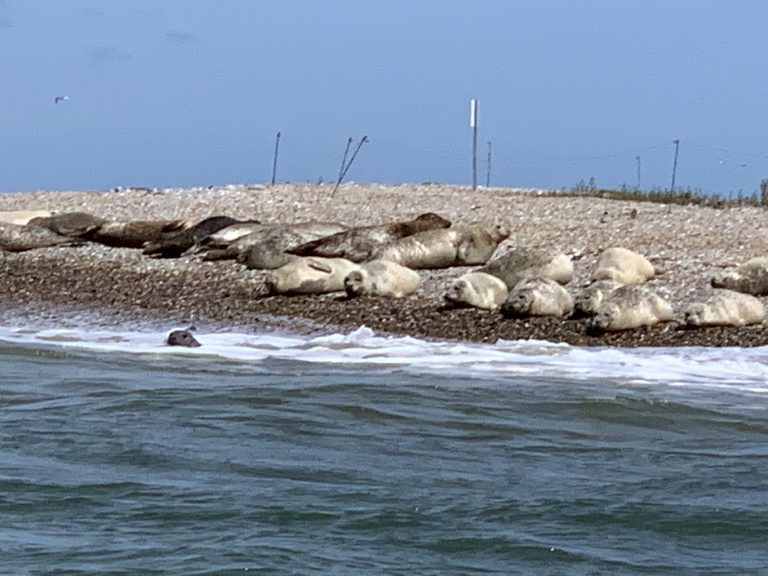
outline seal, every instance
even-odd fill
[[[411,220],[380,225],[358,227],[343,231],[308,242],[288,250],[291,254],[303,256],[340,257],[359,263],[372,259],[374,252],[396,241],[420,232],[437,229],[444,229],[450,226],[451,222],[434,213],[425,213]]]
[[[68,212],[44,217],[37,217],[30,220],[29,224],[40,226],[48,229],[60,235],[64,236],[77,237],[82,236],[100,227],[106,220],[103,218],[84,212]]]
[[[652,263],[642,255],[631,250],[620,247],[612,247],[603,251],[598,258],[592,276],[592,281],[605,280],[612,280],[624,284],[639,284],[645,282],[656,274]]]
[[[455,266],[468,266],[485,264],[501,242],[509,237],[509,230],[505,225],[481,223],[475,224],[455,226],[445,229],[435,229],[416,233],[396,241],[376,254],[376,258],[392,261],[412,269],[437,269]]]
[[[200,240],[221,229],[242,222],[228,216],[214,216],[205,219],[190,227],[186,227],[164,234],[160,241],[147,243],[143,250],[144,254],[152,257],[165,258],[176,258],[180,256]]]
[[[711,280],[712,287],[728,289],[756,296],[764,296],[768,295],[768,257],[756,257],[750,259],[736,267],[724,271],[714,276]]]
[[[187,329],[179,329],[171,331],[166,338],[166,344],[170,346],[195,347],[200,347],[201,345],[190,332],[195,328],[191,327]]]
[[[81,246],[87,242],[84,240],[60,235],[46,228],[34,225],[22,225],[6,223],[0,223],[0,250],[11,252],[19,252],[41,248],[56,246]]]
[[[516,247],[510,250],[489,262],[479,270],[500,278],[508,286],[514,287],[518,283],[525,278],[542,277],[550,278],[561,284],[568,284],[573,277],[574,268],[570,257],[556,250],[539,248]]]
[[[620,283],[612,280],[601,280],[592,283],[581,290],[574,299],[574,305],[573,318],[586,318],[595,316],[600,305],[606,297],[616,289],[624,285]]]
[[[453,280],[449,285],[443,296],[445,302],[449,305],[459,307],[473,307],[490,310],[498,310],[506,298],[509,291],[507,285],[497,277],[484,272],[470,272]]]
[[[120,248],[143,248],[147,243],[159,242],[168,233],[181,229],[184,224],[184,220],[149,220],[147,221],[128,221],[120,222],[116,221],[106,222],[93,230],[81,236],[86,239],[106,246]]]
[[[686,308],[683,315],[686,326],[693,328],[707,326],[742,326],[762,323],[765,317],[765,309],[763,303],[756,297],[745,293],[724,289],[715,289],[710,297],[706,301],[692,303]]]
[[[571,315],[573,308],[573,299],[569,292],[558,282],[548,277],[535,277],[533,278],[525,278],[516,284],[509,293],[501,308],[502,314],[508,318],[521,318],[535,316],[551,316],[562,318]]]
[[[422,279],[417,272],[393,262],[382,260],[373,260],[360,266],[359,270],[354,270],[347,275],[344,280],[344,289],[349,297],[368,296],[374,296],[396,298],[401,298],[416,291]]]
[[[201,241],[201,249],[203,253],[203,260],[207,261],[233,259],[243,262],[247,259],[247,253],[258,250],[269,243],[269,250],[273,251],[279,247],[281,252],[305,242],[343,230],[344,227],[334,223],[316,222],[309,222],[289,225],[281,224],[264,224],[252,225],[250,232],[231,241],[216,241],[213,237],[226,232],[226,229]],[[252,267],[256,269],[256,254],[252,259]],[[290,259],[286,257],[282,260],[287,263]]]
[[[359,268],[357,264],[341,258],[298,257],[281,267],[266,273],[265,284],[269,294],[320,294],[340,291],[344,291],[344,280],[348,274]]]
[[[644,326],[652,326],[658,323],[673,320],[674,314],[670,304],[645,284],[633,284],[619,287],[611,293],[607,297],[599,307],[595,316],[588,321],[588,330],[595,333],[612,332],[638,328]]]

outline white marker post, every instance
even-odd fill
[[[478,124],[477,120],[478,114],[478,103],[476,99],[471,99],[470,106],[470,126],[472,129],[472,187],[473,191],[477,189],[477,130]]]

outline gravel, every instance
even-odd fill
[[[0,194],[0,210],[84,211],[115,221],[154,219],[197,219],[219,214],[268,222],[334,221],[349,225],[379,224],[432,211],[457,223],[492,221],[508,224],[513,233],[496,254],[515,246],[555,248],[574,258],[576,277],[567,288],[573,293],[586,284],[599,252],[610,246],[624,246],[648,256],[661,273],[649,283],[681,313],[687,303],[705,298],[710,293],[709,280],[716,272],[755,256],[766,255],[764,230],[768,224],[768,211],[754,207],[722,208],[669,205],[553,195],[534,190],[492,188],[473,191],[463,187],[436,185],[364,185],[351,183],[341,187],[334,197],[329,185],[231,186],[213,188],[11,193]],[[195,324],[206,329],[281,330],[322,333],[364,325],[381,332],[431,338],[492,342],[501,339],[536,339],[590,346],[755,346],[768,344],[766,325],[742,328],[681,329],[676,323],[597,337],[587,333],[585,321],[544,319],[510,320],[498,313],[469,309],[444,309],[441,296],[444,284],[468,270],[464,268],[422,272],[424,281],[417,293],[401,300],[351,299],[337,295],[281,297],[265,295],[262,272],[248,270],[234,261],[203,262],[191,255],[175,259],[150,259],[137,250],[89,244],[81,247],[55,247],[19,253],[0,252],[0,320],[62,321],[87,315],[91,320],[116,325],[135,322],[169,325]]]

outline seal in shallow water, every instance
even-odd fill
[[[166,338],[166,344],[170,346],[195,347],[200,347],[201,345],[194,337],[191,332],[192,328],[188,329],[179,329],[171,331]]]

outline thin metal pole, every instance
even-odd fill
[[[349,136],[346,146],[339,172],[334,188],[331,195],[332,196],[335,194],[341,182],[345,168],[349,151],[353,138]]]
[[[672,177],[671,186],[670,192],[674,193],[676,176],[676,172],[678,160],[679,144],[679,139],[672,140],[675,145],[675,152],[674,157]]]
[[[477,126],[473,127],[472,150],[472,189],[475,190],[477,189]]]
[[[347,161],[347,157],[352,140],[351,136],[348,140],[342,164],[338,178],[331,195],[332,198],[335,194],[343,179],[358,153],[361,148],[368,140],[367,136],[363,136],[354,151],[348,162]]]
[[[487,162],[486,181],[485,185],[488,189],[490,186],[491,164],[492,154],[492,144],[489,140],[487,143],[488,150],[487,153]]]
[[[277,164],[278,159],[279,143],[281,135],[281,132],[278,131],[276,135],[276,139],[275,143],[273,163],[271,185],[273,186],[275,185]]]
[[[363,136],[357,146],[349,160],[341,175],[342,180],[346,174],[349,168],[353,162],[362,146],[368,141],[367,136]]]
[[[637,184],[636,186],[637,190],[640,190],[641,184],[641,161],[640,156],[636,156],[637,168]]]

